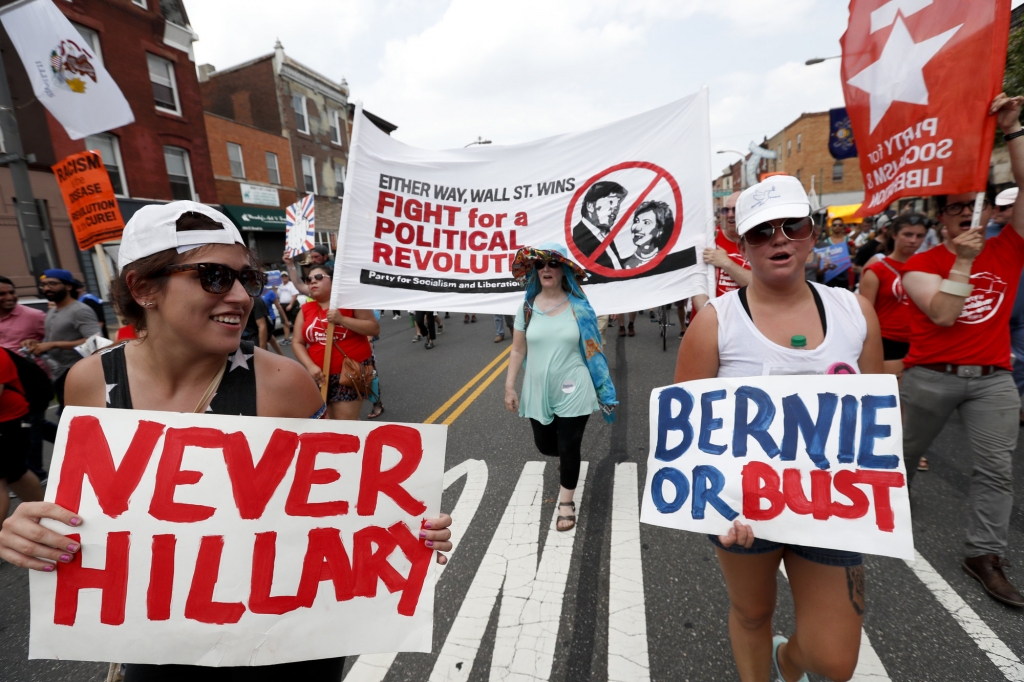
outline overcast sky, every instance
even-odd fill
[[[271,51],[278,37],[289,56],[335,80],[347,79],[352,100],[399,126],[394,137],[423,148],[461,147],[481,136],[498,144],[513,144],[560,133],[580,131],[635,114],[696,92],[704,83],[710,88],[712,150],[739,149],[773,134],[803,113],[843,106],[838,59],[807,67],[807,58],[837,56],[847,17],[847,3],[835,0],[361,0],[185,0],[191,24],[201,39],[195,44],[196,64],[209,63],[222,69]],[[716,171],[737,157],[727,154],[713,160]]]

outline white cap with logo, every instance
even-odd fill
[[[180,253],[209,244],[245,244],[238,230],[228,217],[209,206],[191,201],[177,201],[166,204],[146,205],[137,211],[124,228],[118,254],[118,272],[123,271],[130,263],[169,249],[175,249]],[[195,212],[206,216],[222,225],[224,229],[177,231],[177,220],[187,212]]]
[[[810,215],[810,203],[801,182],[793,176],[780,175],[770,177],[748,188],[741,193],[736,204],[736,214],[737,232],[741,236],[754,227],[768,221],[787,218],[803,218]]]
[[[1014,204],[1018,195],[1018,187],[1013,187],[1002,191],[995,196],[995,206],[1006,206]]]

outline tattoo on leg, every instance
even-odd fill
[[[846,575],[849,598],[852,605],[857,615],[863,616],[865,607],[865,574],[863,565],[846,567]]]

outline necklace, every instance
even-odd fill
[[[544,315],[559,307],[568,300],[568,295],[567,295],[556,304],[550,307],[546,310],[541,309],[540,307],[536,305],[536,298],[534,304],[534,309]]]

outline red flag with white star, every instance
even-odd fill
[[[842,77],[846,104],[858,148],[866,198],[857,215],[876,215],[899,197],[947,194],[984,190],[987,181],[996,122],[987,112],[994,97],[1001,91],[1010,24],[1011,0],[851,0],[849,26],[842,39]]]

